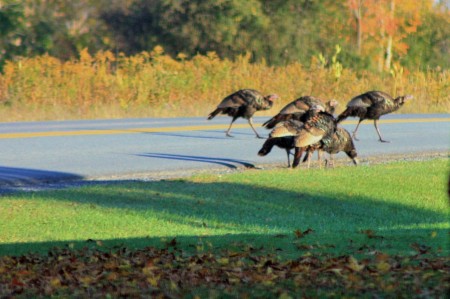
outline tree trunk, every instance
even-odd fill
[[[388,33],[388,38],[386,48],[386,52],[385,67],[388,71],[389,70],[391,66],[392,56],[393,35],[393,32],[390,32],[391,30]],[[394,17],[395,5],[395,0],[391,0],[390,3],[390,17],[391,21],[393,21],[395,16]]]
[[[383,68],[385,56],[385,51],[384,47],[385,41],[385,23],[383,19],[381,20],[380,31],[380,35],[381,39],[380,46],[377,50],[378,54],[378,70],[379,72],[383,72]]]
[[[356,7],[353,11],[356,22],[356,36],[357,54],[359,55],[361,54],[362,42],[362,6],[362,1],[364,0],[357,0],[357,9]]]

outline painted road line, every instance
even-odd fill
[[[63,131],[24,132],[14,133],[0,133],[0,139],[28,138],[45,137],[75,136],[88,135],[104,135],[125,134],[148,133],[173,132],[208,130],[226,130],[230,126],[227,124],[220,125],[207,125],[185,126],[142,128],[113,129],[91,130]],[[379,124],[402,123],[417,123],[450,122],[450,118],[420,118],[416,119],[398,119],[380,120]],[[233,128],[238,129],[245,128],[249,128],[249,124],[234,124]],[[344,121],[343,124],[357,124],[357,120],[353,121]],[[369,120],[365,120],[361,125],[373,124],[373,122]]]

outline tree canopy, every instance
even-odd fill
[[[85,47],[92,53],[101,50],[107,50],[128,55],[150,50],[159,44],[169,54],[176,58],[181,52],[186,57],[214,52],[222,58],[234,59],[238,55],[250,53],[253,61],[264,62],[270,65],[283,65],[296,62],[309,66],[315,57],[333,57],[337,44],[340,49],[339,60],[345,67],[383,71],[397,64],[411,68],[448,68],[450,64],[448,56],[450,45],[450,10],[444,1],[422,0],[347,0],[343,1],[323,0],[219,0],[213,1],[191,0],[4,0],[0,2],[0,69],[6,60],[45,54],[66,60],[76,57]]]

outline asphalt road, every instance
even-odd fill
[[[90,121],[0,123],[0,189],[15,186],[65,181],[127,179],[133,178],[146,179],[159,178],[165,174],[204,169],[234,169],[244,167],[258,167],[271,163],[283,165],[287,162],[285,151],[275,148],[267,157],[260,157],[256,154],[265,140],[256,138],[244,119],[237,120],[232,131],[234,138],[225,137],[224,132],[231,119],[224,116],[208,121],[204,118],[98,120]],[[420,115],[396,115],[383,116],[380,122],[381,134],[392,143],[379,143],[372,121],[365,120],[360,127],[356,146],[360,159],[395,154],[410,155],[435,152],[448,153],[449,148],[450,114]],[[256,129],[265,136],[270,132],[259,126],[268,117],[255,117]],[[342,125],[351,132],[356,124],[356,119],[350,119]],[[347,159],[344,153],[336,155],[338,159]]]

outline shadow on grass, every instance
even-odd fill
[[[272,254],[285,259],[294,259],[304,255],[312,254],[326,256],[333,256],[366,254],[371,255],[377,252],[406,256],[418,254],[422,250],[426,253],[435,256],[449,256],[449,247],[445,237],[449,231],[445,229],[425,229],[417,230],[412,234],[407,230],[397,229],[389,232],[385,232],[374,238],[358,232],[340,236],[340,241],[334,232],[320,234],[313,232],[302,238],[297,238],[294,233],[278,234],[232,234],[205,236],[195,236],[169,235],[165,237],[140,237],[127,238],[74,240],[39,242],[15,243],[0,244],[0,256],[18,256],[31,253],[46,254],[53,249],[70,248],[75,250],[85,248],[95,248],[108,251],[114,251],[124,247],[131,251],[147,247],[164,248],[175,247],[188,254],[196,254],[200,252],[221,252],[225,250],[240,252],[245,251],[250,251],[260,254]],[[437,234],[440,238],[428,238],[432,233]]]
[[[240,183],[216,182],[204,183],[181,180],[152,182],[123,182],[106,186],[67,189],[50,192],[39,192],[39,198],[44,200],[63,201],[92,206],[97,210],[102,207],[109,208],[103,212],[108,214],[111,208],[135,215],[145,224],[146,217],[156,217],[166,223],[180,224],[190,226],[195,233],[190,236],[180,234],[175,230],[167,232],[165,242],[160,237],[115,239],[104,241],[110,246],[124,244],[129,247],[157,246],[176,237],[180,243],[187,247],[197,245],[202,232],[208,236],[201,237],[202,242],[208,240],[215,246],[226,246],[252,244],[274,250],[295,251],[297,241],[294,231],[310,228],[315,231],[304,240],[324,246],[332,245],[342,250],[350,246],[356,247],[373,242],[378,243],[385,249],[399,247],[403,250],[408,250],[408,244],[421,241],[439,244],[448,233],[439,229],[420,229],[419,226],[424,224],[432,227],[448,221],[446,212],[437,212],[399,204],[382,202],[378,199],[355,195],[332,193],[297,192]],[[82,246],[86,240],[94,238],[91,231],[86,231],[84,240],[57,242],[0,244],[0,254],[14,254],[32,251],[44,251],[54,246],[62,246],[68,243],[73,243],[77,246]],[[438,231],[438,238],[430,240],[431,231]],[[375,234],[371,236],[360,232],[364,230],[374,230]],[[22,194],[21,199],[32,199],[34,194]],[[69,223],[71,219],[63,219],[60,229]],[[134,231],[129,231],[130,235],[136,235]]]

